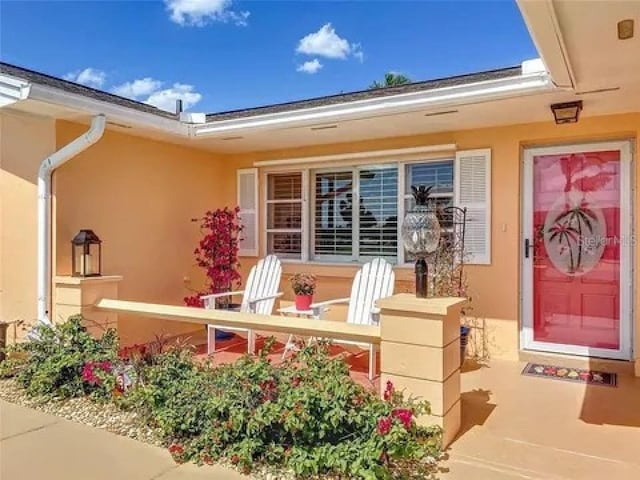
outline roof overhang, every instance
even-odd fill
[[[214,121],[199,125],[192,125],[193,136],[199,138],[244,133],[261,130],[289,128],[341,121],[361,119],[390,114],[420,110],[436,110],[518,96],[530,95],[547,92],[555,88],[548,74],[540,63],[538,69],[517,76],[447,87],[338,104],[227,120]]]
[[[553,0],[516,0],[535,46],[548,70],[553,81],[559,87],[571,88],[575,87],[575,79],[554,6]]]
[[[20,101],[24,100],[29,97],[31,85],[29,82],[6,75],[0,74],[0,108],[8,106]]]

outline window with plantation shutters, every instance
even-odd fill
[[[267,222],[267,253],[276,255],[282,258],[301,259],[302,254],[303,216],[303,195],[302,172],[288,172],[267,174]]]
[[[359,178],[358,191],[359,195],[358,242],[358,256],[363,262],[375,257],[382,257],[393,260],[397,258],[398,240],[398,167],[370,167],[360,168],[358,172]]]
[[[374,257],[384,257],[393,261],[397,258],[398,240],[398,166],[364,166],[352,168],[313,172],[313,207],[312,257],[317,260],[340,261],[360,261],[365,262]]]
[[[237,198],[239,209],[239,216],[243,228],[239,245],[239,256],[258,256],[258,213],[257,209],[258,201],[258,172],[256,168],[251,169],[241,169],[237,171]]]
[[[467,263],[482,264],[491,264],[491,149],[482,149],[478,150],[460,151],[456,153],[455,168],[455,205],[467,209],[467,221],[465,231],[465,250],[467,257]]]

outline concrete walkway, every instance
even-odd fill
[[[177,465],[165,449],[152,446],[102,430],[86,426],[34,410],[0,401],[0,480],[34,480],[38,479],[57,480],[190,480],[208,479],[225,480],[247,480],[245,476],[217,466],[207,466],[199,467],[193,464]]]
[[[620,375],[617,389],[521,376],[522,363],[494,361],[487,367],[465,372],[462,376],[463,425],[459,436],[447,453],[449,458],[441,464],[440,480],[640,480],[640,379]],[[40,412],[0,401],[0,480],[29,480],[34,479],[59,480],[197,480],[202,479],[239,480],[248,478],[224,468],[214,466],[176,465],[166,450]]]

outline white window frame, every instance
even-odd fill
[[[457,168],[456,154],[465,150],[451,150],[431,154],[419,153],[408,154],[393,158],[374,156],[369,160],[355,156],[351,162],[347,157],[338,161],[329,161],[321,166],[314,163],[301,162],[294,165],[286,163],[264,165],[260,170],[260,178],[265,186],[262,193],[262,209],[261,218],[265,227],[262,231],[261,239],[265,254],[267,249],[267,203],[268,193],[267,176],[271,174],[286,173],[302,173],[302,200],[301,259],[283,258],[283,263],[302,264],[313,264],[331,266],[361,265],[357,254],[359,250],[358,238],[354,236],[351,258],[338,256],[332,257],[314,258],[315,222],[313,209],[315,205],[315,186],[310,184],[314,172],[354,171],[354,187],[353,196],[354,202],[359,202],[359,176],[357,172],[362,168],[386,168],[394,166],[398,169],[398,223],[397,230],[398,240],[396,260],[396,268],[412,268],[413,264],[406,262],[401,234],[401,226],[405,213],[405,199],[411,195],[405,194],[406,178],[406,165],[423,164],[434,162],[452,161],[454,170],[453,203],[457,204],[456,180]],[[359,228],[359,217],[354,215],[353,224]],[[489,232],[491,232],[491,212],[488,212]],[[435,194],[442,197],[449,197],[449,194]],[[487,240],[491,246],[490,235]],[[491,191],[489,184],[489,196]]]
[[[347,256],[329,255],[316,256],[314,252],[316,246],[315,242],[316,224],[315,206],[316,200],[316,187],[315,176],[319,173],[352,173],[352,200],[355,206],[359,200],[359,180],[355,174],[355,167],[345,165],[345,166],[314,168],[308,169],[309,179],[309,192],[311,200],[309,204],[309,210],[310,228],[308,229],[309,247],[308,258],[317,263],[336,263],[343,264],[358,263],[357,254],[359,246],[356,237],[352,235],[352,246],[351,259]],[[359,220],[356,215],[352,213],[352,230],[359,229]]]
[[[306,263],[309,259],[308,234],[308,229],[305,229],[305,225],[308,225],[309,218],[308,213],[308,196],[309,186],[308,179],[309,173],[307,169],[291,168],[264,171],[261,177],[264,187],[262,202],[264,206],[263,213],[263,224],[265,227],[261,236],[265,251],[268,255],[268,233],[301,233],[301,248],[300,259],[294,258],[282,258],[282,262],[299,263]],[[268,205],[279,203],[299,203],[301,204],[301,225],[300,229],[268,229]],[[280,174],[301,174],[301,200],[270,200],[268,179],[269,175],[277,175]]]

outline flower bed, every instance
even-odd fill
[[[229,463],[247,474],[256,468],[286,471],[300,477],[392,478],[429,467],[439,453],[440,433],[437,427],[418,426],[414,418],[429,411],[427,403],[406,399],[388,383],[382,398],[349,378],[348,366],[341,360],[329,358],[324,345],[307,348],[282,364],[271,365],[264,350],[256,357],[246,356],[231,364],[216,367],[196,360],[188,348],[155,346],[124,349],[119,352],[115,335],[111,331],[99,340],[91,339],[76,316],[54,330],[42,329],[42,339],[18,347],[26,356],[25,361],[4,363],[2,370],[13,375],[25,394],[40,398],[87,398],[136,416],[136,420],[154,430],[177,462]]]

